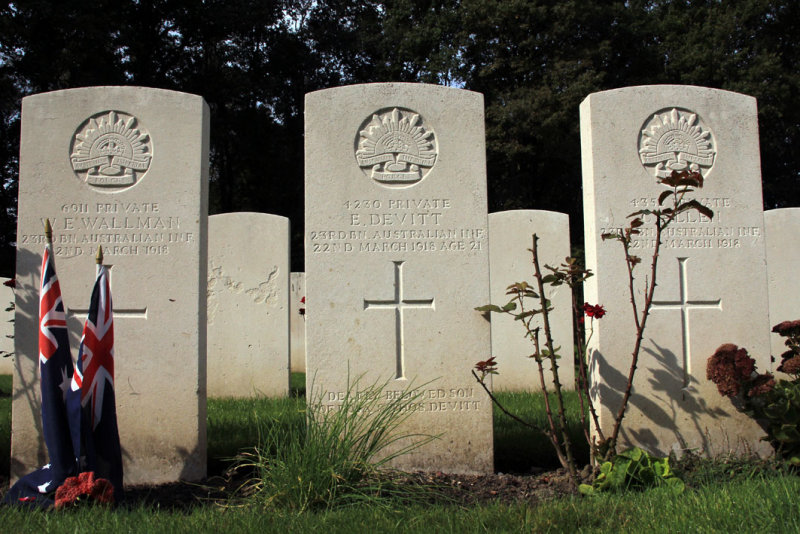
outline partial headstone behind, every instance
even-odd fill
[[[360,376],[363,383],[390,380],[385,397],[397,395],[408,386],[425,386],[402,430],[441,437],[395,462],[397,468],[469,473],[490,472],[493,467],[492,407],[488,397],[470,374],[475,363],[490,356],[490,324],[473,308],[489,301],[484,120],[481,94],[440,86],[398,83],[359,85],[319,91],[306,95],[305,122],[306,221],[307,369],[307,398],[320,400],[326,409],[336,410],[350,380]]]
[[[260,213],[227,213],[209,217],[208,314],[208,395],[216,397],[288,396],[289,387],[289,220],[282,216]]]
[[[569,219],[566,214],[539,210],[512,210],[489,214],[491,303],[502,306],[513,297],[505,294],[509,285],[524,281],[536,287],[531,250],[533,233],[538,236],[538,259],[543,276],[551,272],[544,265],[559,266],[570,256]],[[492,353],[497,359],[499,373],[491,376],[493,390],[530,391],[542,391],[537,362],[530,357],[534,352],[534,347],[521,322],[509,315],[493,313],[491,317]],[[566,389],[574,389],[574,359],[572,313],[572,303],[569,286],[547,287],[546,297],[551,301],[553,309],[549,316],[554,345],[561,357],[557,361],[560,384]],[[550,360],[543,363],[547,390],[553,391],[553,381]],[[540,307],[538,299],[526,299],[527,309]],[[540,315],[530,325],[535,328],[543,325]],[[545,337],[543,329],[540,333],[541,348],[545,347]],[[513,313],[520,313],[519,305]]]
[[[800,279],[798,275],[798,266],[800,266],[800,208],[784,208],[764,211],[766,252],[769,289],[769,305],[770,327],[782,322],[800,319]],[[789,350],[785,344],[786,338],[771,332],[771,354],[774,358],[774,368],[781,364],[780,355]],[[783,375],[783,379],[789,379],[789,375]]]
[[[37,372],[38,354],[38,292],[44,240],[43,223],[46,216],[52,221],[55,261],[67,314],[73,358],[77,357],[79,341],[95,278],[95,254],[99,244],[104,250],[104,263],[109,267],[114,309],[115,394],[126,484],[139,484],[202,479],[206,473],[206,272],[209,109],[201,97],[172,91],[135,87],[94,87],[39,94],[23,99],[20,164],[15,341],[17,364],[14,377],[13,426],[11,473],[12,480],[48,463],[42,436]]]
[[[14,360],[13,354],[14,350],[14,342],[13,338],[14,330],[14,312],[13,308],[15,298],[13,289],[3,284],[11,279],[0,277],[0,375],[9,375],[13,374]]]
[[[290,279],[290,328],[291,350],[291,372],[306,373],[305,315],[306,305],[304,300],[305,296],[305,272],[292,272]]]
[[[596,274],[586,283],[586,301],[606,307],[607,315],[595,323],[590,349],[593,357],[593,387],[600,404],[600,426],[608,436],[625,388],[635,336],[624,256],[619,241],[602,241],[601,234],[616,231],[628,225],[627,215],[637,210],[657,208],[659,195],[668,188],[657,183],[657,176],[668,176],[672,170],[698,170],[705,179],[705,185],[691,196],[715,212],[712,221],[694,211],[682,214],[663,236],[652,310],[648,319],[632,396],[623,424],[618,450],[635,445],[660,455],[690,450],[712,455],[749,449],[768,454],[770,447],[758,439],[765,434],[748,416],[742,415],[706,376],[706,362],[719,346],[729,342],[747,349],[761,373],[770,370],[768,310],[763,229],[762,197],[756,101],[753,97],[720,90],[685,86],[641,86],[596,93],[586,98],[580,106],[587,266]],[[649,215],[642,233],[634,238],[631,252],[643,260],[635,271],[640,307],[654,247],[654,230]]]

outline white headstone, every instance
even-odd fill
[[[536,287],[531,251],[533,233],[539,237],[537,246],[540,266],[543,276],[551,272],[545,268],[546,264],[555,267],[561,265],[570,254],[569,219],[566,214],[539,210],[513,210],[489,214],[490,277],[491,303],[503,306],[513,297],[505,294],[509,285],[524,281]],[[499,374],[491,376],[493,390],[528,391],[542,391],[537,362],[529,357],[535,350],[521,322],[508,315],[493,313],[491,319],[492,353],[497,359]],[[562,357],[557,361],[559,380],[563,388],[574,390],[574,356],[571,294],[568,286],[546,287],[546,297],[551,301],[553,308],[548,317],[555,346]],[[553,381],[550,360],[545,360],[544,365],[547,390],[553,391]],[[539,308],[538,299],[526,299],[525,306]],[[541,316],[536,316],[530,327],[542,327]],[[540,335],[541,348],[545,348],[545,338],[543,330]]]
[[[3,284],[11,279],[0,277],[0,375],[10,375],[13,373],[14,359],[13,355],[14,349],[14,342],[13,338],[14,330],[14,312],[13,307],[15,298],[13,289]]]
[[[305,296],[305,272],[292,272],[290,279],[290,328],[291,350],[291,372],[306,373],[305,316],[306,305],[304,300]]]
[[[657,208],[657,198],[667,188],[658,184],[656,177],[687,168],[701,171],[706,183],[691,196],[715,212],[712,221],[694,211],[680,215],[663,237],[652,309],[648,319],[632,395],[623,423],[618,450],[637,445],[660,455],[689,449],[712,455],[748,447],[767,454],[771,448],[758,439],[765,434],[750,418],[740,413],[706,376],[706,361],[723,342],[746,348],[761,372],[770,370],[768,312],[763,231],[762,197],[756,102],[752,97],[720,90],[685,86],[641,86],[596,93],[586,98],[580,106],[587,266],[595,273],[585,286],[585,300],[606,307],[607,315],[595,323],[592,340],[594,390],[601,406],[600,426],[608,436],[619,406],[629,371],[635,336],[624,256],[619,241],[601,241],[601,235],[627,226],[632,211]],[[634,241],[632,253],[643,258],[635,273],[640,310],[645,279],[649,279],[655,231],[650,223]]]
[[[14,376],[13,427],[11,474],[14,479],[48,463],[41,432],[37,367],[38,296],[41,259],[44,247],[43,223],[46,216],[52,221],[55,258],[75,359],[95,277],[95,252],[100,244],[110,273],[114,310],[115,395],[126,483],[158,483],[206,476],[206,266],[209,109],[201,97],[172,91],[135,87],[92,87],[39,94],[23,99],[20,164],[15,337],[17,365]]]
[[[208,396],[219,397],[287,396],[289,389],[289,220],[285,217],[261,213],[227,213],[209,217],[208,268]]]
[[[770,327],[782,322],[800,319],[800,280],[797,275],[800,262],[800,208],[783,208],[764,211],[766,252],[769,289],[769,307]],[[780,355],[789,350],[785,344],[786,339],[772,332],[771,337],[771,354],[775,359],[774,368],[781,364]],[[789,379],[788,375],[782,378]]]
[[[306,217],[307,373],[308,398],[324,393],[324,403],[334,409],[350,378],[362,376],[366,382],[391,379],[387,396],[397,394],[409,385],[428,383],[403,430],[442,437],[396,462],[396,468],[487,473],[493,468],[492,414],[490,401],[471,375],[474,364],[490,356],[489,323],[473,308],[488,302],[489,296],[483,101],[480,94],[441,86],[409,84],[368,84],[330,89],[307,94],[305,115]]]

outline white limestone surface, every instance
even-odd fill
[[[281,397],[289,395],[289,220],[285,217],[270,214],[241,212],[209,216],[208,267],[208,395],[215,397]]]
[[[492,408],[488,397],[470,374],[474,364],[490,357],[490,324],[473,308],[489,301],[484,119],[482,94],[434,85],[391,83],[340,87],[307,94],[305,112],[305,247],[307,314],[307,392],[324,410],[337,410],[350,382],[359,376],[362,384],[389,381],[382,398],[393,398],[410,386],[422,394],[408,409],[413,412],[402,425],[402,431],[440,437],[394,463],[397,468],[469,473],[489,472],[493,469]]]
[[[18,361],[14,381],[11,475],[14,479],[48,463],[41,432],[37,370],[37,323],[41,257],[44,246],[43,223],[46,216],[52,223],[56,267],[67,312],[73,357],[77,357],[79,341],[95,278],[95,252],[102,245],[105,263],[110,270],[115,322],[115,386],[118,420],[126,483],[133,484],[202,479],[206,472],[206,270],[209,109],[201,97],[178,92],[140,87],[92,87],[39,94],[23,98],[20,162],[15,344]]]
[[[306,373],[306,350],[305,337],[306,305],[303,300],[305,297],[305,272],[292,272],[290,276],[290,320],[291,362],[291,372]]]
[[[533,234],[537,234],[539,263],[543,275],[551,273],[544,265],[559,266],[570,256],[569,219],[566,214],[541,210],[511,210],[489,214],[490,277],[491,303],[502,306],[514,297],[506,294],[509,285],[524,281],[536,288],[531,251]],[[535,352],[533,344],[521,322],[507,314],[491,313],[492,354],[497,358],[499,374],[491,376],[493,390],[524,391],[542,391],[537,362],[529,356]],[[561,357],[556,361],[561,388],[574,390],[574,359],[572,313],[572,301],[568,286],[546,287],[546,296],[553,308],[548,318],[556,351]],[[547,391],[555,391],[550,360],[545,360],[543,366]],[[546,348],[542,317],[537,314],[531,324],[531,328],[542,328],[539,339],[541,348]],[[540,308],[539,299],[525,299],[525,309]],[[519,313],[522,309],[517,302],[517,309],[511,313]]]
[[[586,283],[585,300],[606,307],[607,315],[595,323],[591,346],[593,353],[593,386],[600,409],[600,428],[609,435],[623,395],[635,339],[626,268],[620,242],[601,240],[601,235],[627,226],[632,211],[657,208],[659,195],[667,188],[657,183],[656,176],[683,169],[700,170],[706,184],[692,196],[715,212],[712,220],[693,212],[682,214],[663,236],[652,310],[647,322],[631,400],[623,422],[618,451],[635,444],[659,455],[690,450],[711,455],[750,450],[767,454],[771,448],[758,439],[765,434],[750,418],[738,412],[729,399],[721,396],[706,376],[706,360],[725,342],[746,348],[762,372],[770,369],[768,311],[756,99],[745,95],[699,87],[665,85],[633,87],[591,94],[580,105],[587,267],[597,274]],[[649,274],[655,236],[651,216],[645,217],[646,225],[632,243],[632,253],[643,258],[635,272],[638,302],[643,302],[643,285]]]

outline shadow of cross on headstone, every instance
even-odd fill
[[[693,309],[711,309],[722,310],[721,299],[711,300],[691,300],[688,296],[688,284],[687,263],[689,258],[683,257],[677,258],[679,265],[679,276],[680,300],[674,301],[652,301],[651,310],[655,311],[662,310],[679,310],[681,314],[682,336],[683,368],[683,389],[688,388],[690,379],[691,352],[690,325],[689,311]]]
[[[129,318],[142,319],[147,319],[147,307],[141,308],[131,308],[119,307],[114,304],[113,293],[113,264],[104,264],[108,272],[108,278],[111,289],[111,294],[112,310],[114,319],[125,319]],[[81,324],[83,324],[89,312],[89,308],[68,308],[66,313],[77,318],[82,317]]]
[[[403,312],[407,309],[430,309],[435,310],[434,299],[408,299],[404,297],[403,280],[403,274],[402,272],[404,261],[394,261],[394,300],[370,300],[364,299],[364,310],[375,309],[393,309],[395,313],[396,343],[396,379],[405,379],[404,331],[404,317]]]

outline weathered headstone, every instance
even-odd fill
[[[44,246],[43,221],[48,216],[53,224],[55,258],[75,359],[95,277],[94,252],[101,245],[110,271],[114,310],[115,393],[126,483],[152,483],[202,478],[206,471],[206,268],[209,110],[201,97],[172,91],[135,87],[92,87],[39,94],[23,99],[20,163],[15,340],[17,364],[14,377],[13,430],[11,470],[12,480],[48,462],[42,438],[37,373],[38,291],[41,259]]]
[[[430,85],[402,84],[371,84],[330,89],[307,94],[305,115],[306,179],[306,295],[310,305],[307,317],[307,389],[310,400],[321,394],[326,408],[335,409],[351,378],[363,376],[362,381],[391,380],[385,396],[398,395],[404,388],[428,383],[403,426],[404,431],[442,436],[394,464],[399,468],[464,472],[489,472],[493,462],[491,402],[471,375],[472,366],[490,356],[489,323],[473,308],[489,301],[484,125],[482,95],[473,92]]]
[[[13,357],[14,347],[13,335],[14,327],[14,313],[13,306],[15,298],[13,289],[3,284],[11,279],[0,277],[0,375],[12,375],[14,359]]]
[[[539,210],[512,210],[489,214],[489,230],[491,303],[503,306],[513,297],[506,295],[508,285],[524,281],[536,286],[531,251],[533,233],[539,237],[537,246],[540,267],[544,276],[550,272],[544,265],[559,266],[570,256],[569,219],[566,214]],[[508,315],[493,313],[491,319],[492,355],[497,358],[499,374],[491,376],[493,390],[530,391],[542,391],[537,362],[529,357],[534,351],[533,345],[521,323]],[[548,316],[555,347],[560,349],[561,358],[557,361],[559,380],[564,389],[574,389],[574,359],[572,313],[572,303],[569,287],[565,286],[547,287],[546,297],[551,301],[553,309]],[[551,364],[548,360],[543,363],[547,390],[554,391]],[[526,299],[525,306],[539,307],[539,300]],[[542,327],[541,317],[536,315],[531,327]],[[545,339],[543,330],[540,335],[540,345],[544,348]]]
[[[618,451],[634,444],[661,455],[689,449],[712,455],[749,448],[766,453],[771,449],[758,439],[765,434],[752,420],[739,412],[706,377],[706,362],[720,344],[731,343],[747,349],[762,373],[770,369],[767,301],[761,182],[756,101],[752,97],[708,88],[681,86],[640,86],[592,94],[580,105],[587,265],[596,275],[586,283],[586,301],[605,306],[608,315],[596,322],[591,343],[594,389],[600,404],[600,426],[608,436],[625,388],[635,336],[623,249],[618,241],[601,241],[601,234],[625,228],[630,212],[657,207],[659,194],[667,189],[655,180],[676,170],[698,170],[706,183],[691,196],[715,212],[711,220],[693,211],[680,215],[663,237],[652,309],[648,319],[632,395],[623,423]],[[649,274],[655,231],[648,216],[641,235],[635,236],[631,252],[643,259],[636,269],[637,298],[643,302],[643,285]]]
[[[764,211],[766,252],[769,292],[769,314],[771,327],[783,321],[791,321],[800,318],[800,280],[797,275],[800,258],[800,208],[785,208]],[[788,349],[785,344],[786,339],[774,333],[771,336],[771,354],[775,359],[774,368],[781,364],[780,356]],[[782,378],[789,379],[788,375]]]
[[[289,387],[289,220],[282,216],[260,213],[226,213],[209,217],[208,260],[208,395],[218,397],[287,396]]]
[[[305,272],[292,272],[290,279],[290,329],[291,351],[291,372],[306,373],[305,316],[306,305],[304,300],[305,296]]]

